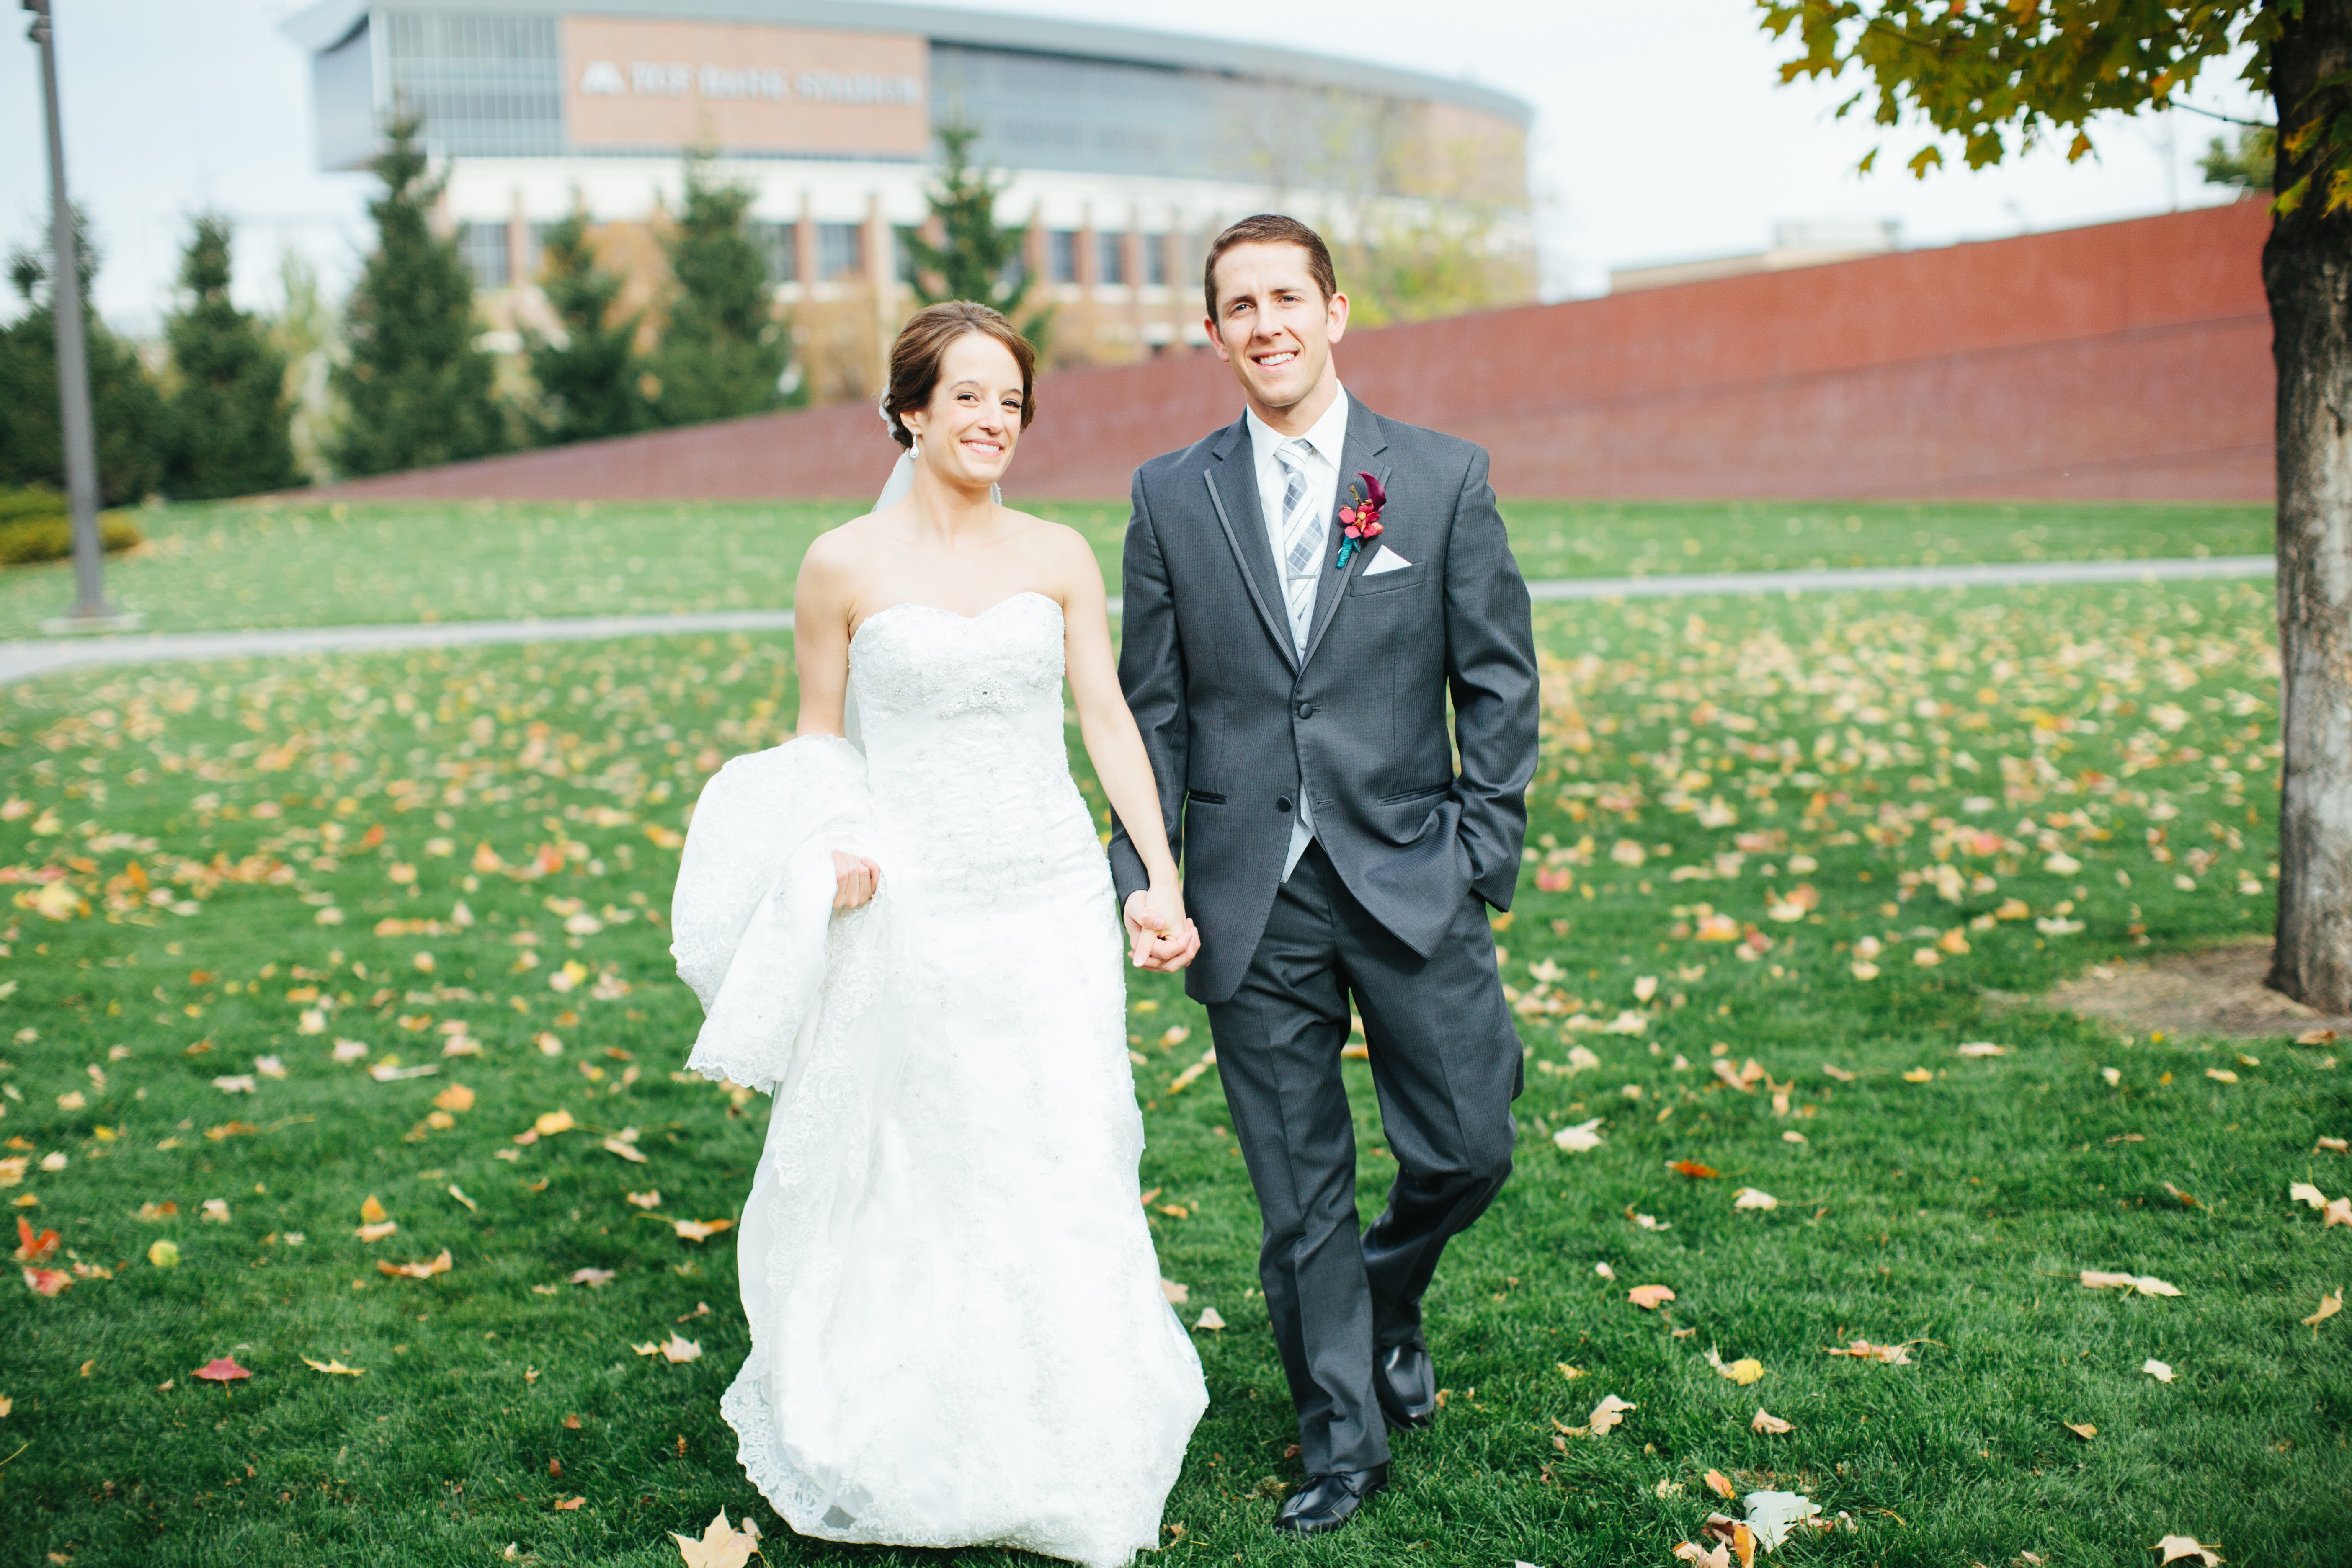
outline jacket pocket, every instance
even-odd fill
[[[1348,587],[1348,593],[1354,596],[1365,596],[1398,591],[1417,585],[1425,576],[1423,569],[1417,564],[1373,575],[1360,574],[1353,577]]]
[[[1186,793],[1186,802],[1220,805],[1227,804],[1227,797],[1223,795],[1188,789]]]
[[[1374,804],[1381,805],[1402,804],[1444,794],[1451,788],[1452,783],[1450,779],[1443,783],[1379,798]]]

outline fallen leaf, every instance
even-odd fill
[[[148,1258],[152,1266],[161,1268],[175,1268],[181,1260],[179,1248],[172,1240],[163,1239],[154,1242],[148,1250]]]
[[[1628,1300],[1638,1308],[1647,1310],[1654,1310],[1665,1302],[1675,1300],[1675,1291],[1661,1283],[1633,1287],[1628,1293]]]
[[[2225,1084],[2235,1084],[2238,1080],[2238,1075],[2233,1071],[2222,1068],[2207,1068],[2205,1076],[2211,1079]]]
[[[1961,1057],[1971,1058],[1994,1058],[2007,1055],[2010,1047],[1991,1042],[1976,1041],[1963,1043],[1957,1047],[1955,1053]]]
[[[553,1507],[556,1510],[566,1511],[576,1510],[583,1507],[587,1500],[583,1496],[568,1499],[560,1499],[554,1502]]]
[[[2318,1324],[2340,1311],[2343,1306],[2343,1293],[2340,1288],[2335,1293],[2322,1297],[2316,1310],[2311,1315],[2299,1321],[2304,1324],[2314,1327],[2315,1338]]]
[[[590,1267],[583,1267],[567,1277],[566,1283],[599,1289],[615,1277],[615,1271]]]
[[[625,1201],[631,1205],[648,1210],[657,1208],[662,1201],[662,1195],[657,1189],[643,1193],[628,1193],[625,1194]]]
[[[2338,1037],[2336,1031],[2331,1028],[2320,1027],[2305,1031],[2296,1037],[2296,1045],[2315,1046],[2334,1043]]]
[[[338,1359],[331,1359],[323,1363],[304,1355],[302,1359],[307,1365],[322,1373],[357,1377],[364,1374],[364,1370],[345,1365]]]
[[[1589,1152],[1601,1146],[1601,1141],[1597,1131],[1606,1118],[1596,1117],[1579,1125],[1562,1128],[1554,1133],[1552,1142],[1564,1152]]]
[[[1694,1180],[1717,1178],[1718,1173],[1710,1167],[1694,1161],[1685,1160],[1668,1163],[1666,1168]]]
[[[16,1222],[20,1241],[14,1254],[15,1259],[22,1263],[40,1264],[47,1261],[57,1251],[60,1240],[59,1234],[53,1229],[45,1229],[37,1235],[32,1226],[21,1215]]]
[[[2080,1282],[2084,1289],[2120,1289],[2129,1293],[2179,1297],[2183,1294],[2179,1289],[2158,1279],[2149,1276],[2140,1276],[2085,1269],[2080,1272]]]
[[[377,1263],[378,1271],[391,1277],[402,1277],[424,1279],[450,1270],[453,1266],[452,1254],[446,1247],[434,1259],[404,1264],[395,1264],[380,1258]]]
[[[731,1228],[733,1223],[731,1219],[720,1218],[709,1221],[675,1220],[669,1221],[678,1237],[698,1243],[712,1236]]]
[[[1635,1405],[1623,1401],[1613,1393],[1604,1396],[1593,1409],[1588,1422],[1589,1429],[1593,1436],[1602,1436],[1622,1423],[1624,1414],[1638,1408]]]
[[[1774,1415],[1759,1406],[1751,1422],[1751,1429],[1760,1435],[1784,1435],[1791,1430],[1790,1423]]]
[[[2321,1136],[2315,1139],[2315,1149],[2322,1149],[2339,1153],[2344,1153],[2352,1151],[2352,1141],[2339,1137]]]
[[[1679,1560],[1694,1564],[1697,1568],[1731,1568],[1728,1546],[1720,1544],[1710,1549],[1702,1547],[1696,1542],[1685,1541],[1673,1547],[1673,1555]]]
[[[1598,1277],[1607,1280],[1613,1280],[1616,1277],[1614,1268],[1605,1260],[1595,1262],[1594,1272]]]
[[[2301,1201],[2313,1209],[2324,1209],[2326,1205],[2326,1200],[2322,1191],[2315,1185],[2305,1183],[2296,1183],[2290,1186],[2288,1194],[2291,1200]]]
[[[1755,1536],[1747,1523],[1719,1513],[1710,1513],[1702,1527],[1702,1534],[1724,1543],[1741,1568],[1751,1568],[1756,1548]]]
[[[561,1110],[541,1114],[534,1120],[533,1131],[541,1136],[551,1136],[572,1129],[576,1124],[568,1110]]]
[[[1729,1363],[1721,1360],[1717,1351],[1712,1346],[1707,1353],[1708,1363],[1719,1375],[1744,1386],[1760,1380],[1765,1374],[1765,1369],[1759,1362],[1752,1358],[1744,1358]]]
[[[472,1212],[478,1212],[478,1205],[455,1183],[449,1184],[446,1190],[450,1196]]]
[[[1703,1482],[1718,1496],[1727,1500],[1736,1497],[1736,1489],[1731,1481],[1719,1471],[1710,1468],[1702,1477]]]
[[[197,1379],[223,1383],[252,1377],[251,1371],[241,1366],[231,1357],[221,1357],[211,1362],[193,1373]]]
[[[1160,1287],[1166,1302],[1172,1307],[1186,1304],[1189,1299],[1189,1286],[1162,1278]]]
[[[469,1110],[476,1102],[476,1092],[463,1084],[451,1083],[434,1098],[431,1103],[439,1109],[455,1113]]]
[[[208,1222],[225,1224],[231,1222],[231,1212],[226,1201],[218,1198],[205,1199],[201,1205],[201,1218]]]
[[[2091,1441],[2097,1436],[2097,1427],[2092,1423],[2062,1422],[2062,1426],[2085,1442]]]
[[[1771,1194],[1752,1187],[1743,1187],[1735,1194],[1734,1205],[1735,1209],[1769,1210],[1778,1206],[1779,1200]]]
[[[702,1352],[698,1342],[686,1340],[675,1332],[658,1348],[666,1360],[675,1364],[691,1362],[699,1358]]]
[[[22,1272],[26,1286],[37,1293],[45,1297],[54,1297],[73,1286],[74,1279],[69,1272],[26,1267]]]
[[[1768,1552],[1781,1544],[1795,1526],[1817,1518],[1822,1510],[1806,1496],[1788,1491],[1769,1490],[1748,1493],[1745,1504],[1746,1522],[1755,1535],[1757,1545]]]
[[[2214,1546],[2206,1546],[2190,1536],[2167,1535],[2150,1549],[2159,1553],[2159,1568],[2178,1561],[2193,1558],[2199,1560],[2203,1568],[2216,1568],[2224,1562]]]
[[[1220,1331],[1226,1327],[1225,1321],[1213,1308],[1208,1308],[1203,1310],[1196,1323],[1196,1328],[1208,1331]]]
[[[360,1240],[372,1243],[395,1233],[398,1229],[397,1222],[385,1220],[381,1223],[362,1226],[356,1228],[354,1234]]]
[[[2166,1194],[2185,1207],[2193,1208],[2200,1206],[2199,1202],[2194,1196],[2179,1188],[2168,1181],[2161,1184]]]
[[[1913,1364],[1906,1344],[1875,1344],[1864,1339],[1856,1339],[1845,1347],[1828,1347],[1828,1354],[1875,1361],[1891,1365]]]
[[[1584,1370],[1569,1363],[1561,1363],[1555,1365],[1565,1380],[1572,1381],[1585,1374]]]
[[[1931,1070],[1922,1068],[1906,1070],[1901,1076],[1905,1081],[1915,1083],[1923,1083],[1932,1081],[1934,1075]]]
[[[686,1568],[744,1568],[760,1538],[756,1523],[747,1516],[740,1528],[730,1527],[723,1508],[698,1539],[671,1532],[680,1550]]]
[[[647,1157],[632,1143],[619,1137],[607,1137],[602,1141],[601,1147],[609,1152],[633,1163],[647,1163]]]
[[[2142,1370],[2144,1373],[2168,1384],[2174,1380],[2174,1371],[2167,1363],[2149,1357],[2144,1362]]]
[[[1824,1062],[1822,1067],[1822,1071],[1827,1076],[1839,1082],[1849,1082],[1855,1081],[1859,1075],[1853,1071]]]
[[[388,1212],[374,1194],[371,1194],[364,1199],[361,1208],[361,1218],[363,1223],[371,1225],[382,1224],[389,1218]]]

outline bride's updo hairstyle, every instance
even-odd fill
[[[945,351],[967,333],[979,332],[993,339],[1009,350],[1021,372],[1023,402],[1020,424],[1025,430],[1034,414],[1034,386],[1035,354],[1034,348],[1003,314],[982,302],[952,300],[926,307],[909,319],[896,338],[891,353],[889,384],[880,407],[892,437],[903,447],[912,448],[913,437],[899,417],[906,411],[926,408],[937,388]]]

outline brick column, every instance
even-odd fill
[[[803,300],[812,298],[813,286],[817,282],[818,253],[816,233],[810,194],[803,189],[793,237],[793,259],[796,280],[802,285]]]

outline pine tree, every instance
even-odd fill
[[[789,333],[773,310],[764,254],[747,226],[752,191],[712,179],[706,155],[688,159],[685,200],[672,232],[664,242],[674,280],[665,330],[653,360],[655,420],[668,426],[755,414],[777,407],[784,401],[779,384],[792,353]]]
[[[994,207],[1011,181],[973,166],[969,153],[979,132],[970,126],[948,125],[939,131],[943,154],[936,183],[926,195],[931,215],[938,224],[942,240],[935,243],[916,230],[903,237],[912,264],[914,293],[926,306],[954,299],[988,303],[1016,321],[1033,279],[1024,262],[1024,230],[997,224]],[[1049,306],[1032,312],[1021,328],[1043,354],[1053,312]]]
[[[493,363],[472,344],[476,330],[472,281],[453,238],[434,234],[429,218],[442,183],[428,177],[426,156],[418,142],[422,121],[405,114],[389,126],[390,143],[372,165],[384,188],[369,205],[378,238],[346,307],[351,357],[333,373],[332,385],[348,412],[332,450],[336,466],[346,475],[361,476],[488,455],[505,446],[504,413],[493,395]]]
[[[223,216],[197,216],[179,277],[187,300],[164,323],[174,374],[170,400],[173,435],[164,479],[168,492],[179,499],[209,499],[289,488],[299,482],[289,436],[290,409],[285,394],[286,365],[257,318],[235,307],[228,295],[232,274],[232,228]]]
[[[0,327],[0,489],[38,485],[62,490],[65,481],[54,316],[48,289],[51,260],[46,223],[37,239],[14,249],[6,262],[9,280],[28,308],[14,321]],[[140,500],[154,491],[163,479],[169,415],[154,382],[130,344],[111,334],[90,304],[91,286],[102,258],[79,207],[73,213],[84,314],[85,338],[101,500],[111,506]]]
[[[566,334],[562,344],[537,333],[530,334],[528,361],[545,403],[538,431],[542,445],[557,445],[629,433],[647,427],[653,413],[641,384],[648,371],[633,345],[642,318],[635,313],[615,320],[613,310],[624,280],[597,263],[584,216],[577,211],[550,228],[544,238],[541,289]]]

